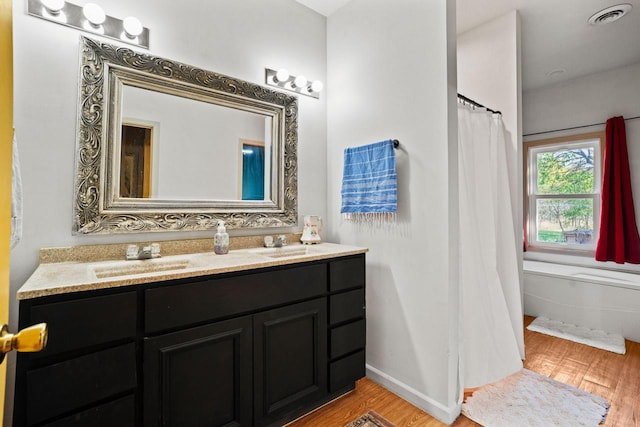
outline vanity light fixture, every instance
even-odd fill
[[[65,2],[64,0],[42,0],[42,4],[46,10],[46,11],[52,15],[59,15],[62,9],[64,8]]]
[[[309,86],[308,84],[307,90],[311,93],[318,93],[322,91],[323,87],[324,87],[322,82],[318,80],[314,80]]]
[[[83,16],[85,17],[85,21],[83,23],[83,27],[86,31],[90,31],[104,36],[104,28],[102,25],[106,19],[106,15],[103,9],[99,5],[92,3],[88,3],[82,8]]]
[[[277,70],[266,68],[265,71],[265,82],[267,85],[290,91],[318,99],[323,87],[322,81],[316,80],[310,83],[304,75],[292,76],[287,70],[283,68]]]
[[[27,10],[29,15],[77,29],[149,49],[149,29],[144,27],[138,18],[128,17],[123,20],[107,15],[101,7],[94,3],[87,3],[84,7],[62,0],[28,0]]]
[[[142,33],[144,29],[139,19],[130,15],[123,20],[124,36],[130,39],[135,39]]]
[[[288,70],[284,69],[279,69],[275,74],[275,75],[273,79],[275,83],[282,83],[280,82],[286,83],[289,79],[290,75],[288,71]]]
[[[101,26],[106,20],[106,15],[103,9],[98,5],[94,3],[87,3],[83,8],[83,15],[92,26],[97,27]]]
[[[294,82],[293,80],[292,86],[294,89],[301,88],[305,87],[307,84],[307,80],[305,76],[300,75],[296,77],[295,76]]]

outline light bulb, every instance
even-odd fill
[[[323,88],[323,84],[321,81],[317,80],[316,80],[312,82],[308,88],[309,92],[316,93],[317,93],[321,92]]]
[[[87,3],[83,8],[83,13],[85,17],[91,24],[95,26],[99,26],[104,23],[106,19],[106,15],[102,8],[98,5],[93,3]]]
[[[143,28],[142,24],[138,18],[132,16],[128,16],[123,21],[123,26],[126,36],[131,39],[135,39],[138,36],[143,32]]]
[[[294,79],[294,80],[292,87],[296,88],[300,88],[305,87],[307,83],[307,79],[304,76],[300,75]]]
[[[58,15],[64,6],[66,1],[62,0],[40,0],[47,11],[48,12],[53,15]]]
[[[289,78],[290,77],[289,73],[286,69],[282,68],[277,71],[274,79],[275,83],[284,82],[286,82]]]

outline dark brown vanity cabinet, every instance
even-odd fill
[[[17,356],[14,420],[14,426],[107,426],[112,425],[135,426],[135,397],[138,386],[137,348],[136,342],[138,297],[135,291],[129,290],[113,294],[93,292],[72,297],[52,297],[20,302],[20,326],[33,321],[48,323],[49,337],[47,347],[39,353],[23,353]]]
[[[252,381],[252,328],[251,315],[239,318],[176,332],[144,340],[144,426],[222,426],[231,425],[246,426],[251,425],[252,403],[251,399]]]
[[[310,301],[260,313],[254,316],[254,418],[256,426],[265,426],[284,418],[289,413],[303,413],[316,402],[327,396],[327,353],[326,298],[318,298]]]
[[[328,302],[329,310],[328,327],[329,341],[328,385],[330,393],[349,388],[356,380],[365,376],[365,345],[366,341],[365,298],[365,266],[363,258],[355,258],[339,260],[329,263],[329,287]]]
[[[365,256],[361,254],[340,258],[104,290],[84,292],[25,300],[20,303],[20,327],[37,322],[48,322],[50,334],[48,347],[41,353],[20,353],[17,357],[14,426],[279,426],[354,388],[354,381],[364,376],[365,326],[364,292]]]

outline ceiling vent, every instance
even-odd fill
[[[621,18],[626,14],[632,9],[632,4],[620,4],[613,6],[609,7],[598,12],[593,15],[588,19],[588,23],[592,25],[602,25],[610,23],[615,21]]]

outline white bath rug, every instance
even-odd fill
[[[498,382],[484,386],[472,394],[462,406],[462,414],[485,427],[520,427],[561,426],[565,427],[582,426],[597,426],[605,421],[609,406],[608,402],[603,398],[531,371],[524,369]]]
[[[621,354],[625,354],[626,350],[624,338],[620,335],[599,330],[591,329],[541,317],[537,317],[526,329],[533,331],[569,340],[583,344]]]

